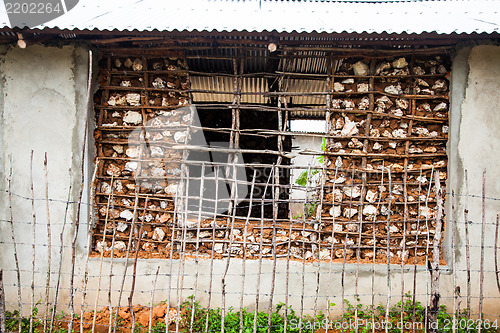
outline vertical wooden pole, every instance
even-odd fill
[[[442,225],[443,211],[443,200],[442,189],[440,185],[440,172],[436,171],[434,175],[435,177],[436,198],[437,206],[436,221],[435,232],[433,240],[433,261],[431,265],[431,294],[430,307],[428,315],[428,328],[429,332],[438,332],[438,316],[440,295],[439,290],[439,284],[440,270],[439,266],[440,256],[441,229]]]
[[[4,270],[0,269],[0,332],[6,332],[6,322],[5,303],[5,297],[3,281],[3,271]]]

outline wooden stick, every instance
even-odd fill
[[[18,333],[21,333],[22,329],[22,319],[21,315],[22,311],[21,285],[20,268],[19,264],[17,248],[17,244],[15,238],[12,201],[12,192],[11,188],[13,169],[13,164],[12,155],[9,156],[10,163],[8,183],[9,205],[9,209],[11,232],[11,237],[13,245],[14,251],[14,257],[16,269],[17,283],[18,308],[19,317],[18,320]]]
[[[406,252],[406,236],[407,230],[406,226],[408,218],[408,206],[407,208],[408,203],[407,199],[408,195],[407,188],[407,172],[406,174],[407,166],[407,162],[405,159],[405,164],[404,168],[405,172],[403,176],[404,185],[403,186],[404,207],[403,228],[403,234],[401,254],[400,272],[401,278],[401,298],[400,303],[401,301],[400,314],[400,322],[402,323],[404,322],[403,315],[404,310],[403,308],[405,300],[405,293],[404,272]],[[401,327],[401,333],[403,330]]]
[[[6,332],[6,319],[5,300],[5,295],[3,281],[3,269],[0,269],[0,332]]]
[[[439,266],[440,256],[441,229],[442,225],[443,211],[443,205],[442,190],[440,185],[439,170],[434,174],[435,178],[436,196],[438,202],[437,205],[437,217],[435,234],[433,240],[433,262],[431,266],[431,303],[428,316],[429,326],[429,332],[438,332],[437,324],[439,307],[439,301],[440,297],[439,290],[439,284],[440,270]]]
[[[123,275],[122,276],[121,287],[120,285],[118,300],[116,309],[114,322],[113,329],[113,333],[116,332],[118,312],[121,304],[121,300],[123,292],[128,266],[129,255],[131,247],[135,225],[137,217],[137,208],[139,200],[138,197],[139,190],[139,186],[136,185],[135,189],[136,197],[134,201],[134,206],[132,222],[130,228],[130,230],[125,259]]]
[[[140,225],[138,238],[137,243],[135,246],[135,253],[133,269],[132,281],[131,288],[128,300],[128,305],[130,310],[131,318],[131,332],[134,333],[135,329],[135,314],[133,304],[133,299],[135,288],[137,269],[137,265],[138,255],[140,247],[140,243],[142,238],[143,228],[145,218],[146,214],[146,211],[144,211]],[[147,208],[148,200],[148,196],[146,198],[144,206]]]
[[[293,158],[299,155],[316,155],[339,156],[354,157],[359,158],[366,157],[377,158],[394,157],[394,154],[372,153],[346,153],[324,152],[316,150],[305,149],[292,153],[282,152],[266,149],[258,150],[260,149],[239,149],[207,147],[190,145],[175,145],[170,147],[172,150],[190,150],[204,152],[209,152],[213,151],[225,153],[261,154],[282,156],[288,158]],[[436,153],[420,154],[416,155],[420,158],[442,157],[447,155],[444,153]],[[400,157],[416,157],[413,155],[397,155]]]
[[[207,311],[206,316],[205,328],[205,332],[208,332],[209,328],[209,312],[211,304],[212,291],[213,279],[213,273],[215,250],[215,232],[217,224],[216,222],[217,218],[218,205],[219,181],[218,174],[219,176],[219,166],[214,166],[215,178],[215,204],[213,213],[212,232],[211,246],[212,252],[211,250],[210,265],[210,273],[208,293],[208,301],[206,311]]]
[[[262,262],[263,256],[262,252],[263,248],[263,241],[264,219],[263,221],[264,213],[264,206],[262,201],[265,197],[272,173],[270,173],[269,177],[265,185],[263,194],[261,198],[261,216],[259,244],[259,261],[258,268],[257,283],[256,296],[253,327],[253,333],[257,333],[257,316],[259,307],[260,285],[262,269]]]
[[[189,197],[189,169],[185,161],[187,161],[190,151],[184,149],[182,153],[183,154],[181,166],[181,181],[177,188],[182,186],[185,190],[185,197],[182,193],[180,201],[178,198],[180,191],[176,191],[175,210],[177,212],[177,222],[183,219],[185,223],[181,226],[182,228],[181,253],[177,278],[177,302],[180,303],[181,301],[184,278],[185,250],[186,244],[187,226]],[[187,144],[191,133],[190,126],[186,131],[187,134],[184,140],[184,144]],[[179,330],[180,310],[177,311],[176,332]],[[191,108],[191,119],[195,119],[195,108]]]
[[[83,318],[85,305],[85,301],[87,290],[89,265],[89,261],[91,249],[92,237],[92,232],[93,226],[89,220],[87,231],[87,245],[88,247],[86,252],[85,267],[83,280],[82,285],[82,297],[80,311],[80,332],[83,333]],[[97,172],[97,167],[99,164],[99,160],[97,157],[96,163],[96,167],[94,170],[92,178],[90,183],[95,185],[95,179]],[[93,190],[90,191],[93,192]]]
[[[47,316],[49,312],[49,299],[51,272],[51,225],[49,203],[48,175],[47,158],[47,153],[45,152],[44,164],[45,178],[45,194],[46,204],[47,220],[46,224],[47,232],[47,266],[46,289],[45,290],[45,309],[43,330],[46,331],[47,325],[47,320],[48,322]]]
[[[284,333],[287,333],[288,325],[288,311],[289,299],[290,269],[290,255],[291,243],[292,227],[292,223],[289,224],[288,236],[289,234],[287,245],[287,252],[286,256],[287,260],[286,267],[286,271],[285,292],[285,303],[284,318],[286,318],[284,325]],[[291,217],[291,209],[289,205],[290,215]],[[290,185],[290,194],[291,192],[291,183]]]
[[[255,184],[257,170],[255,168],[252,177],[252,183],[250,191],[250,200],[249,207],[246,220],[245,222],[243,240],[243,249],[242,272],[242,283],[240,293],[241,293],[240,304],[240,333],[242,333],[244,324],[243,319],[243,306],[244,290],[246,275],[246,263],[247,233],[248,229],[249,221],[253,207],[253,196]],[[286,323],[285,325],[285,333],[286,333]]]
[[[467,170],[464,170],[465,178],[465,204],[464,209],[465,231],[466,260],[467,280],[467,294],[466,298],[467,316],[467,323],[470,319],[470,315],[471,291],[471,279],[470,258],[469,235],[469,231],[468,226],[469,222],[468,215],[468,199],[469,195],[468,186],[468,179]],[[469,325],[467,325],[467,332],[469,332]]]
[[[155,281],[154,279],[153,287],[151,292],[151,296],[150,309],[149,318],[148,333],[151,333],[152,328],[153,316],[154,298],[158,276],[159,270],[160,270],[160,266],[158,266],[157,269],[155,276]],[[168,321],[165,323],[168,328]],[[166,318],[168,318],[168,313],[167,311]]]
[[[276,236],[276,220],[278,216],[279,202],[279,189],[280,188],[276,189],[276,181],[280,182],[279,181],[279,171],[277,167],[272,169],[274,174],[272,180],[272,189],[271,193],[273,201],[276,200],[273,204],[273,212],[272,245],[273,263],[271,283],[271,289],[269,295],[268,320],[267,332],[270,333],[271,331],[271,319],[273,307],[273,300],[275,288],[276,268],[277,257]]]
[[[413,281],[412,300],[413,298],[412,305],[412,322],[416,322],[416,304],[417,272],[417,253],[418,239],[420,232],[420,213],[417,216],[416,228],[417,231],[415,237],[414,254]],[[419,181],[418,190],[418,212],[420,212],[421,205],[421,201],[420,197],[422,189],[422,185]],[[422,175],[422,169],[420,169],[420,178]],[[413,333],[415,333],[415,327],[412,328]],[[427,271],[426,274],[427,277]]]
[[[328,137],[332,131],[331,120],[331,95],[326,95],[326,107],[325,118],[326,124],[324,140],[325,140],[325,152],[329,146],[331,141]],[[327,77],[325,82],[326,88],[330,92],[332,88],[334,65],[335,60],[331,57],[327,61]],[[328,275],[328,281],[332,281],[332,270],[334,254],[334,239],[335,231],[333,227],[335,223],[335,216],[332,219],[332,229],[331,238],[332,240],[330,248],[330,261]],[[328,296],[327,301],[327,319],[330,320],[331,316],[330,308],[332,303],[329,298],[330,292],[330,283],[327,283],[327,287],[326,294]],[[334,179],[337,179],[338,168],[335,164]],[[332,193],[335,193],[335,181],[333,183]],[[336,199],[332,198],[332,209],[335,205],[335,200]],[[329,327],[331,325],[327,325],[325,332],[328,333]],[[325,156],[323,161],[325,165],[327,164]],[[326,183],[326,176],[324,181]]]
[[[500,293],[500,282],[498,266],[498,239],[499,225],[500,213],[497,213],[496,225],[495,232],[495,243],[494,247],[495,259],[495,273],[497,284],[497,288]]]
[[[386,247],[387,265],[387,293],[386,308],[385,319],[388,324],[389,318],[391,295],[391,268],[390,266],[391,262],[390,241],[390,222],[391,214],[392,192],[392,183],[391,168],[389,167],[387,168],[388,178],[388,185],[389,189],[388,200],[388,214],[386,223],[387,233],[387,243]],[[385,333],[388,333],[388,325],[385,325]]]
[[[167,297],[167,305],[165,317],[165,325],[166,323],[165,333],[169,333],[169,319],[170,305],[172,290],[173,260],[174,247],[175,241],[176,225],[175,221],[178,221],[178,215],[181,208],[177,204],[174,208],[174,213],[173,220],[174,222],[171,227],[170,255],[168,276],[169,276],[168,292]],[[178,186],[176,190],[175,197],[176,198],[175,202],[180,202],[176,199],[179,197],[180,187]],[[180,308],[177,312],[175,321],[179,321],[179,316]],[[177,303],[180,303],[179,299]]]
[[[32,209],[32,241],[32,270],[31,289],[31,293],[30,316],[30,328],[33,329],[33,311],[35,304],[34,298],[35,288],[35,264],[36,242],[36,218],[35,203],[35,199],[33,179],[33,150],[31,150],[30,167],[30,183],[31,191],[32,199],[31,197]]]
[[[458,298],[459,296],[456,291],[458,286],[457,285],[456,271],[457,269],[456,253],[455,240],[456,225],[457,225],[455,212],[456,213],[455,207],[456,203],[456,199],[454,190],[452,190],[451,211],[451,217],[450,221],[451,223],[450,227],[451,235],[451,242],[452,268],[453,270],[452,275],[453,285],[455,289],[454,291],[453,304],[453,315],[452,328],[453,332],[458,332],[458,325],[456,325],[457,321],[457,316],[459,316],[459,312],[457,309]]]
[[[481,213],[481,241],[480,268],[479,291],[479,322],[480,324],[478,329],[478,333],[481,333],[482,329],[483,317],[483,305],[484,293],[483,289],[484,275],[484,249],[485,227],[486,220],[485,216],[486,204],[485,200],[486,174],[486,170],[484,170],[482,176],[482,190]]]
[[[92,331],[95,331],[95,326],[97,314],[97,309],[99,296],[100,292],[100,288],[102,273],[102,268],[104,253],[107,249],[103,248],[100,255],[99,268],[96,298],[95,296],[94,310],[92,324]],[[113,199],[114,187],[114,177],[112,174],[110,193],[108,197],[106,209],[104,228],[102,239],[102,245],[106,244],[106,237],[110,208],[110,204]],[[111,252],[113,252],[115,248],[111,247]],[[110,316],[111,318],[111,313]]]
[[[182,195],[183,203],[182,201],[183,207],[180,208],[180,213],[184,222],[181,226],[182,229],[179,249],[181,253],[179,257],[179,265],[177,273],[177,299],[180,304],[183,295],[184,271],[184,266],[186,258],[186,253],[187,225],[189,205],[188,198],[189,193],[188,192],[190,187],[189,182],[190,181],[189,170],[186,165],[183,165],[183,175],[185,183],[185,187],[186,195]],[[176,333],[179,329],[180,315],[180,311],[178,311],[178,318],[176,322]],[[194,303],[191,305],[194,306]]]
[[[112,293],[112,283],[114,274],[113,274],[114,252],[115,243],[116,237],[116,227],[115,228],[114,226],[113,231],[111,245],[110,260],[109,277],[108,294],[107,292],[108,298],[109,317],[108,326],[108,333],[111,333],[113,325],[113,313],[111,293]],[[113,199],[111,206],[112,211],[114,211],[115,207],[114,205],[114,201]],[[116,226],[115,218],[113,214],[112,217],[112,223]],[[94,200],[90,201],[94,203]]]
[[[301,231],[302,238],[301,243],[302,241],[302,259],[301,290],[300,310],[299,321],[299,333],[303,332],[302,331],[302,320],[304,313],[304,309],[305,287],[305,266],[306,244],[304,234],[306,221],[305,211],[304,213],[302,219],[303,219],[302,224],[302,233]],[[306,195],[304,199],[304,211],[308,201],[307,195],[309,192],[310,185],[310,181],[306,181],[306,189],[305,191]],[[309,166],[307,170],[307,175],[311,174],[311,167],[312,161],[309,161]]]
[[[200,232],[200,228],[202,217],[202,209],[205,186],[204,184],[205,178],[202,176],[205,175],[205,164],[203,162],[201,172],[201,180],[199,192],[199,204],[197,226],[196,234],[195,263],[195,289],[194,287],[195,292],[193,295],[193,305],[191,310],[190,331],[191,332],[193,328],[195,313],[195,308],[194,304],[196,303],[196,293],[198,289],[198,278],[199,270],[198,272],[199,262],[199,248],[200,240],[199,236]]]
[[[54,323],[59,291],[60,289],[60,284],[62,273],[61,275],[63,263],[65,246],[63,246],[64,242],[64,234],[67,220],[67,216],[70,203],[72,187],[71,177],[70,175],[70,180],[68,188],[68,193],[65,208],[63,223],[60,235],[60,241],[61,247],[59,264],[57,278],[55,293],[52,308],[51,319],[49,328],[49,332],[52,332],[53,327]],[[71,168],[69,173],[71,176]]]
[[[273,216],[272,214],[273,220],[272,224],[273,226],[272,233],[273,255],[273,262],[271,286],[268,311],[268,325],[267,332],[271,333],[271,317],[273,309],[273,301],[275,286],[277,256],[276,239],[276,222],[278,218],[280,197],[280,176],[279,167],[282,162],[282,156],[277,156],[276,164],[273,168],[274,175],[272,183]],[[283,133],[283,112],[281,108],[282,106],[282,97],[280,96],[277,100],[277,105],[278,109],[277,113],[278,119],[278,130]],[[283,85],[284,76],[278,76],[278,91],[287,91],[287,84]],[[277,140],[277,145],[279,153],[283,151],[283,136],[278,135]],[[284,68],[287,68],[287,61],[285,60]]]
[[[373,244],[372,249],[373,252],[372,263],[371,290],[372,292],[371,298],[372,322],[375,323],[375,273],[376,251],[376,233],[375,229],[376,221],[377,217],[375,215],[372,220],[372,240]],[[381,192],[377,203],[377,212],[379,209],[381,204],[382,198]],[[384,172],[381,176],[380,187],[384,186]],[[385,170],[385,163],[386,162],[382,161],[382,170]],[[375,331],[375,325],[372,325],[372,333],[376,332]]]
[[[427,231],[426,240],[426,244],[425,259],[427,264],[426,277],[426,295],[430,295],[429,287],[431,284],[429,281],[430,278],[432,278],[432,274],[431,270],[432,268],[432,264],[429,259],[429,250],[431,242],[430,239],[430,233],[428,232],[429,228],[429,216],[430,215],[426,214],[425,219],[425,230]],[[432,182],[434,179],[434,170],[432,170],[431,176],[429,180],[429,185],[427,191],[425,202],[425,208],[428,209],[429,207],[429,199],[432,187]],[[429,323],[429,319],[430,297],[426,297],[425,316],[426,319],[425,324],[425,331],[430,330]]]

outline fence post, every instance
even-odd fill
[[[435,174],[436,199],[437,207],[435,232],[433,242],[433,262],[428,261],[428,267],[431,271],[431,296],[427,322],[427,332],[438,332],[438,323],[439,301],[440,297],[439,290],[439,282],[440,272],[439,268],[440,256],[440,247],[443,212],[443,199],[439,170]]]
[[[6,332],[6,322],[5,303],[5,297],[3,283],[3,271],[4,270],[0,269],[0,332]]]

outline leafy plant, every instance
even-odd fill
[[[205,327],[206,310],[200,306],[199,302],[194,302],[194,295],[190,295],[181,305],[180,310],[181,313],[180,324],[181,331],[186,332],[191,332],[191,328],[193,332],[200,332],[204,331]],[[192,327],[191,326],[191,321],[193,322]],[[192,312],[194,308],[194,313]]]
[[[30,317],[25,317],[21,317],[18,311],[16,310],[13,312],[6,311],[6,327],[7,331],[18,331],[19,320],[21,320],[21,333],[30,333],[34,331],[34,329],[42,324],[41,320],[36,319],[38,312],[38,306],[42,302],[39,300],[35,305],[32,311],[32,313]],[[30,325],[30,318],[33,318],[33,329]]]
[[[320,172],[316,169],[314,170],[306,170],[302,172],[296,180],[295,183],[298,185],[302,186],[306,186],[309,179],[310,179]],[[323,151],[325,151],[326,139],[327,138],[322,138],[322,142],[321,149]],[[324,160],[324,155],[319,155],[321,156],[316,157],[319,163],[323,164]]]
[[[269,330],[274,333],[279,333],[284,332],[285,320],[287,325],[287,332],[294,333],[299,333],[298,322],[302,323],[302,332],[307,333],[312,333],[318,331],[320,322],[324,320],[324,316],[321,312],[315,317],[306,316],[300,321],[292,307],[288,307],[286,319],[284,313],[284,303],[279,303],[274,311],[270,315],[266,312],[262,311],[255,313],[244,308],[239,312],[230,307],[224,317],[224,331],[228,333],[236,333],[240,332],[249,333],[253,332],[254,322],[256,326],[257,333],[265,333]],[[193,332],[204,332],[207,318],[208,315],[208,332],[220,332],[222,325],[222,311],[220,308],[207,310],[201,307],[198,302],[194,302],[194,297],[190,296],[181,304],[181,314],[180,327],[182,332],[188,332],[192,329]],[[194,308],[194,317],[192,315]],[[193,322],[191,327],[191,321]]]
[[[152,328],[152,332],[157,333],[165,332],[166,330],[166,326],[165,322],[159,320]]]

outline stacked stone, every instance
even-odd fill
[[[133,232],[133,246],[137,244],[139,228],[143,221],[143,230],[140,248],[145,251],[153,251],[169,243],[174,212],[174,201],[181,172],[182,150],[173,149],[174,145],[183,145],[188,135],[187,126],[191,121],[190,109],[182,107],[188,105],[188,84],[187,65],[181,54],[173,54],[164,57],[150,56],[104,56],[99,63],[99,78],[100,88],[95,96],[96,129],[95,134],[98,166],[95,187],[96,223],[94,233],[94,246],[97,251],[126,250],[130,233]],[[136,223],[135,230],[131,230],[132,220]],[[136,194],[139,199],[135,202]]]
[[[326,160],[328,168],[321,229],[333,235],[335,247],[350,258],[360,253],[360,259],[378,259],[386,261],[388,253],[395,261],[408,260],[416,255],[423,263],[427,253],[432,258],[432,245],[436,222],[435,173],[439,171],[441,186],[445,187],[447,161],[446,148],[448,133],[448,100],[450,59],[446,56],[410,56],[368,60],[361,58],[352,58],[344,60],[331,85],[332,95],[331,105],[333,109],[330,125],[330,138],[327,145],[328,156]],[[389,171],[392,175],[389,183]]]

